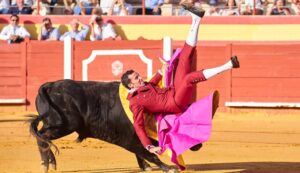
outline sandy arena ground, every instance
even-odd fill
[[[250,173],[300,173],[300,114],[294,114],[248,113],[233,113],[231,114],[217,113],[213,123],[213,130],[211,138],[200,151],[194,152],[189,151],[184,154],[185,161],[187,165],[187,173],[201,172],[202,173],[231,173],[235,172]],[[78,135],[73,134],[53,142],[60,148],[60,154],[56,155],[58,166],[56,171],[51,170],[50,172],[55,172],[70,173],[74,172],[79,173],[89,172],[94,173],[120,173],[118,172],[130,173],[139,172],[137,164],[134,155],[118,147],[98,140],[90,139],[86,140],[80,144],[73,142]],[[23,121],[29,118],[21,114],[13,114],[9,115],[1,113],[0,116],[0,172],[15,173],[19,172],[30,173],[41,172],[40,165],[40,158],[35,140],[32,136],[29,135],[28,124]],[[157,167],[153,165],[154,172],[161,172]],[[166,157],[161,159],[167,163],[171,164]]]

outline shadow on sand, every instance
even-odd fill
[[[143,171],[142,171],[138,168],[132,168],[128,167],[130,168],[111,168],[99,169],[83,170],[76,170],[60,171],[63,173],[81,173],[85,172],[92,173],[130,173],[145,172]],[[155,168],[154,167],[153,171],[159,171],[159,169]]]
[[[300,171],[300,162],[238,162],[234,163],[219,163],[205,164],[201,164],[187,165],[187,170],[191,171],[214,171],[222,173],[222,172],[231,173],[299,173]]]
[[[187,165],[187,171],[185,172],[202,172],[209,171],[207,172],[230,173],[299,173],[300,171],[300,162],[239,162],[235,163],[219,163],[203,164],[199,164]],[[65,173],[74,172],[83,173],[81,172],[102,173],[118,173],[116,172],[128,173],[143,172],[139,170],[141,169],[135,168],[104,168],[106,169],[102,169],[80,170],[75,170],[61,171]],[[152,170],[155,171],[160,171],[157,167]]]

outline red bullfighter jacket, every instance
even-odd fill
[[[175,91],[173,87],[161,88],[155,87],[162,78],[161,74],[157,73],[150,81],[143,86],[134,91],[129,93],[127,97],[130,103],[130,108],[133,113],[134,125],[135,130],[145,149],[147,146],[152,144],[149,138],[146,133],[144,126],[144,117],[143,112],[156,113],[165,113],[170,112],[174,113],[181,112],[180,108],[175,104],[174,97]]]

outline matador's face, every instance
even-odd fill
[[[128,86],[132,89],[136,88],[136,89],[140,87],[145,85],[145,84],[142,78],[137,72],[133,72],[133,73],[128,76],[128,77],[131,81],[131,82]]]

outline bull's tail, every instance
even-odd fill
[[[34,136],[38,141],[43,142],[47,144],[48,144],[48,146],[44,148],[41,148],[41,146],[38,146],[44,151],[48,150],[52,147],[56,148],[55,149],[55,153],[59,153],[58,147],[54,144],[48,139],[47,139],[41,135],[38,129],[39,122],[44,120],[48,114],[43,113],[30,120],[30,134]],[[46,86],[44,84],[39,90],[38,97],[42,98],[40,99],[46,102],[43,103],[49,103],[49,97],[44,87]],[[38,112],[40,113],[39,110]],[[47,83],[46,85],[48,85]]]
[[[48,146],[44,148],[41,148],[41,150],[46,151],[50,149],[52,146],[55,150],[55,153],[59,154],[59,150],[58,147],[49,140],[44,138],[39,132],[38,129],[38,125],[41,120],[42,122],[42,116],[38,116],[35,118],[30,120],[30,134],[34,136],[38,141],[43,142],[48,144]]]
[[[49,144],[49,142],[41,136],[41,135],[38,131],[38,126],[39,122],[43,119],[39,116],[37,116],[37,117],[30,120],[30,134],[34,136],[38,141],[41,141],[46,143]]]

